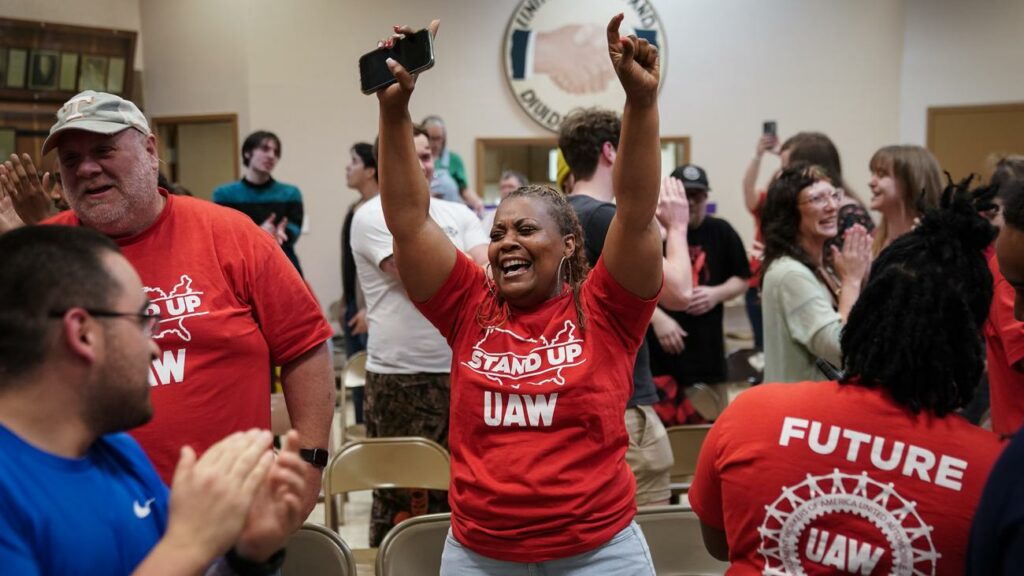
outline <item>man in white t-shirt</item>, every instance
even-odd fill
[[[449,382],[451,351],[445,339],[416,309],[409,299],[398,275],[394,261],[392,236],[385,224],[380,197],[376,196],[360,207],[353,217],[351,243],[359,279],[366,301],[369,331],[364,413],[368,437],[419,436],[429,438],[447,446],[450,391]],[[414,490],[375,491],[370,526],[370,547],[377,547],[389,529],[408,516],[448,510],[446,494]],[[430,216],[447,232],[453,243],[482,265],[486,263],[488,239],[475,215],[463,204],[433,198],[430,205]],[[427,132],[415,127],[414,140],[425,178],[430,181],[434,169]]]

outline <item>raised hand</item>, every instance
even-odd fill
[[[18,215],[14,208],[13,201],[3,185],[0,185],[0,234],[24,226],[24,223]]]
[[[689,226],[689,204],[682,181],[667,175],[662,181],[656,216],[660,224],[666,229],[670,229],[676,226]]]
[[[398,81],[376,93],[381,107],[389,109],[396,108],[407,110],[409,99],[415,88],[416,76],[409,73],[403,66],[393,59],[388,59],[387,64],[389,69]],[[416,31],[407,26],[394,26],[394,31],[391,36],[379,42],[378,47],[391,47],[398,40],[402,38],[407,34],[412,34]],[[441,20],[433,20],[428,27],[432,38],[436,38],[438,28]]]
[[[660,64],[657,48],[646,41],[633,35],[620,37],[619,28],[624,16],[620,13],[611,19],[607,28],[607,39],[609,55],[616,73],[628,99],[643,104],[654,104],[657,98],[660,75]]]
[[[45,173],[41,181],[29,154],[24,154],[20,157],[13,153],[9,159],[0,166],[0,186],[11,200],[14,209],[22,221],[27,224],[35,224],[57,213],[51,197],[52,187],[50,173]]]
[[[832,245],[833,264],[839,277],[844,283],[851,282],[861,283],[867,275],[870,268],[872,238],[865,228],[857,223],[845,232],[842,251]]]

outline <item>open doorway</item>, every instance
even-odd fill
[[[240,165],[237,119],[237,114],[211,115],[153,118],[154,128],[157,134],[159,155],[162,160],[161,170],[170,182],[181,185],[194,196],[210,200],[215,187],[240,178]]]

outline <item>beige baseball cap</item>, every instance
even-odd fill
[[[112,94],[87,90],[76,95],[66,102],[56,113],[57,121],[51,128],[42,148],[42,154],[46,154],[49,150],[56,146],[59,134],[63,131],[73,129],[108,135],[117,133],[128,128],[134,128],[146,135],[152,134],[148,122],[143,114],[135,104],[128,100]]]

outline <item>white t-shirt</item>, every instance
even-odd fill
[[[381,262],[393,255],[393,238],[385,223],[380,197],[378,196],[367,202],[356,211],[352,221],[351,245],[355,259],[358,277],[366,299],[368,326],[367,371],[386,374],[449,373],[451,361],[451,351],[446,341],[413,305],[399,279],[389,276],[380,267]],[[465,252],[488,241],[477,217],[463,204],[432,198],[428,212],[446,233],[456,247]]]

